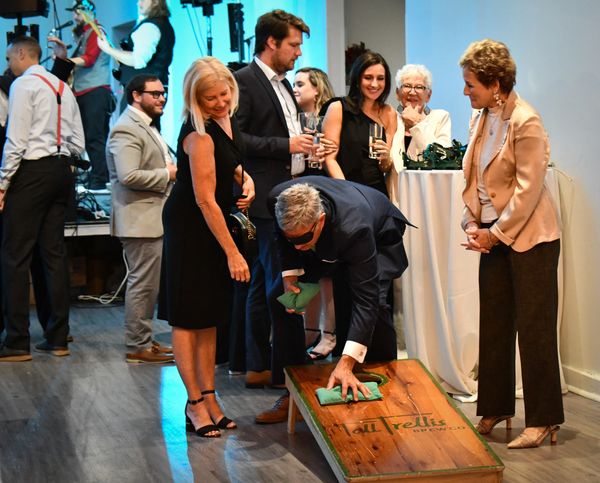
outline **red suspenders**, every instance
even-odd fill
[[[64,91],[64,87],[65,83],[61,80],[59,80],[59,86],[58,91],[47,78],[39,74],[33,73],[33,74],[47,84],[52,90],[56,96],[58,107],[57,132],[57,151],[60,155],[61,147],[61,110],[62,104],[61,97]]]

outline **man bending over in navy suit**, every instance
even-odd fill
[[[355,400],[359,400],[357,390],[366,395],[370,394],[367,387],[356,379],[352,371],[356,362],[392,360],[397,356],[396,337],[387,296],[392,280],[399,277],[409,265],[403,245],[402,237],[408,222],[402,213],[379,191],[360,184],[318,176],[309,176],[279,184],[269,194],[268,205],[276,220],[277,241],[282,275],[279,279],[281,292],[292,291],[300,293],[297,280],[315,282],[342,267],[347,271],[351,288],[352,312],[347,338],[342,355],[328,382],[328,389],[340,383],[344,399],[350,387]],[[305,361],[293,356],[302,352],[304,341],[303,323],[291,324],[284,327],[273,326],[285,339],[288,350],[282,355],[283,366],[301,364]],[[288,402],[281,402],[280,407],[287,406]]]

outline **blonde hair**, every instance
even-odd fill
[[[184,104],[183,115],[184,119],[191,115],[193,125],[196,131],[200,134],[205,134],[205,125],[209,120],[202,111],[199,100],[203,93],[214,86],[219,81],[225,81],[231,90],[231,104],[229,112],[230,116],[234,113],[238,105],[239,91],[237,83],[229,69],[220,61],[214,57],[207,56],[199,59],[193,63],[185,74],[183,86],[184,96]]]
[[[320,69],[313,67],[305,67],[297,70],[295,74],[302,73],[306,73],[311,84],[315,88],[317,92],[315,99],[315,112],[318,114],[323,105],[329,100],[334,97],[334,93],[333,88],[326,73]]]
[[[501,91],[506,94],[511,92],[516,82],[516,65],[507,46],[501,42],[488,39],[484,39],[470,44],[460,59],[459,63],[460,67],[468,69],[473,72],[479,82],[481,82],[484,86],[489,87],[497,80]]]

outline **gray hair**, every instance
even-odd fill
[[[291,186],[279,194],[275,206],[275,214],[278,225],[284,231],[293,231],[302,227],[309,227],[315,223],[322,212],[324,211],[319,193],[317,189],[306,183],[299,183]]]
[[[396,87],[399,89],[403,82],[402,83],[403,78],[409,75],[415,74],[421,76],[424,80],[425,84],[428,89],[431,89],[432,85],[432,75],[430,71],[424,65],[418,64],[407,64],[397,71],[395,78],[396,83]]]

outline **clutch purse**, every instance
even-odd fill
[[[256,228],[249,218],[247,209],[230,214],[228,221],[229,230],[232,237],[241,254],[248,260],[250,260],[258,254],[258,245],[256,235]]]
[[[452,147],[445,147],[437,143],[430,143],[423,152],[418,155],[416,161],[407,156],[405,152],[402,153],[404,163],[406,170],[458,170],[462,169],[462,160],[466,151],[467,145],[462,145],[458,140],[452,140]]]

